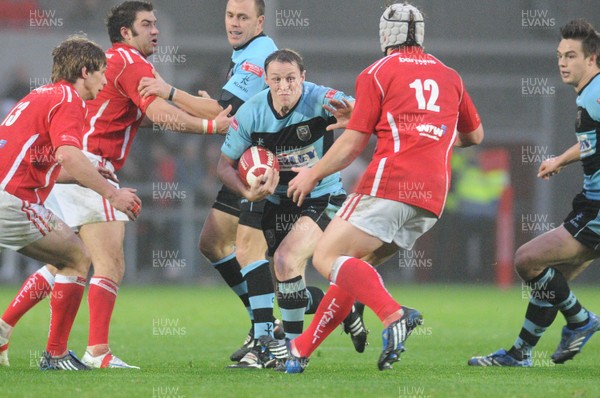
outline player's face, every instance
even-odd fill
[[[302,94],[302,85],[305,79],[305,73],[300,71],[299,66],[295,63],[273,61],[268,66],[265,77],[267,85],[269,86],[275,109],[283,115],[287,113],[299,100]]]
[[[592,56],[586,57],[584,54],[581,41],[570,39],[561,40],[557,49],[557,55],[559,70],[562,80],[566,84],[573,85],[577,91],[587,84],[592,77],[596,74],[596,69],[595,65],[596,59]]]
[[[83,100],[91,100],[97,97],[99,93],[107,83],[105,75],[106,67],[102,67],[99,71],[96,71],[91,73],[87,73],[87,76],[84,77],[84,88],[85,90],[82,96]]]
[[[126,29],[124,36],[126,43],[132,46],[142,53],[146,57],[154,53],[157,47],[159,30],[157,28],[157,20],[153,12],[147,11],[138,11],[132,29]]]
[[[250,40],[262,32],[264,20],[264,15],[259,17],[257,11],[254,0],[229,0],[226,7],[225,24],[228,41],[232,47],[237,48],[244,46]]]

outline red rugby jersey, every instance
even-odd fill
[[[410,47],[385,57],[371,65],[358,76],[356,83],[356,102],[352,117],[346,128],[377,136],[377,145],[374,155],[357,188],[358,193],[399,201],[431,211],[439,217],[442,213],[450,183],[450,159],[457,132],[470,133],[480,125],[480,119],[458,73],[418,47]]]
[[[61,167],[55,160],[55,149],[66,144],[81,149],[81,139],[86,111],[86,104],[71,84],[63,81],[38,87],[17,103],[0,124],[0,190],[4,190],[21,199],[34,203],[42,204],[54,185]]]
[[[139,81],[144,77],[154,77],[152,64],[136,49],[123,43],[116,43],[106,52],[107,60],[107,68],[106,72],[107,84],[97,97],[97,98],[87,103],[89,110],[86,119],[83,141],[83,149],[99,156],[112,162],[116,170],[120,169],[124,164],[138,129],[148,105],[157,97],[153,96],[143,99],[138,92]]]

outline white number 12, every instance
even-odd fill
[[[415,80],[408,86],[415,89],[415,93],[418,104],[418,109],[424,109],[435,112],[440,112],[440,107],[436,104],[439,94],[439,89],[438,85],[435,80],[428,79],[423,83],[420,78]],[[428,101],[426,102],[424,95],[424,91],[430,91],[430,96]]]

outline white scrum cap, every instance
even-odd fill
[[[380,20],[380,36],[381,50],[385,53],[387,47],[401,45],[407,42],[411,25],[414,25],[414,38],[417,43],[406,43],[423,46],[424,34],[424,23],[423,16],[417,8],[411,5],[405,3],[403,4],[394,4],[388,7],[383,13]]]

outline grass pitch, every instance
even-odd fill
[[[549,359],[559,340],[563,319],[561,315],[542,339],[535,354],[533,368],[472,368],[465,364],[471,355],[490,353],[501,347],[509,349],[520,329],[527,302],[527,293],[518,288],[506,291],[478,286],[452,285],[389,286],[392,293],[402,303],[421,310],[426,321],[407,341],[407,350],[392,371],[379,372],[376,364],[381,348],[381,326],[372,312],[366,310],[366,324],[371,330],[369,345],[363,354],[355,354],[349,338],[338,328],[314,354],[306,371],[299,375],[279,374],[270,370],[225,369],[230,354],[240,345],[249,326],[246,315],[237,298],[227,288],[198,286],[126,286],[120,291],[111,329],[111,346],[114,353],[129,363],[141,366],[141,371],[113,369],[84,372],[42,372],[37,369],[37,362],[45,346],[49,318],[48,301],[41,303],[22,319],[12,336],[10,350],[11,368],[0,368],[0,397],[122,397],[177,398],[202,397],[386,397],[409,398],[452,397],[600,397],[600,336],[593,337],[577,357],[563,365],[554,365]],[[84,301],[71,335],[70,348],[81,357],[86,344],[88,312]],[[583,304],[600,313],[600,298],[597,288],[575,286],[574,291]],[[2,286],[0,290],[0,307],[5,307],[18,288]]]

